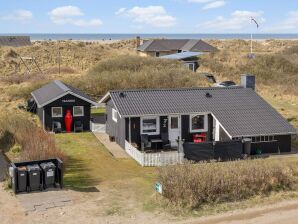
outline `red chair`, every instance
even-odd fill
[[[193,142],[196,143],[206,142],[207,140],[207,134],[205,133],[201,133],[199,134],[194,134],[193,137]]]

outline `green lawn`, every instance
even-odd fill
[[[131,185],[133,189],[137,191],[141,194],[148,194],[152,193],[153,185],[156,177],[155,168],[145,168],[140,166],[133,159],[115,159],[108,151],[96,138],[92,133],[73,133],[71,134],[59,134],[55,135],[57,144],[66,154],[68,158],[65,174],[65,186],[76,190],[85,191],[92,190],[95,186],[99,185],[103,182],[107,183],[122,182],[127,185]]]
[[[106,109],[104,108],[91,108],[91,114],[94,115],[101,115],[105,113],[106,111]]]

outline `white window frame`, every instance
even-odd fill
[[[189,125],[189,129],[190,133],[203,132],[207,132],[208,130],[208,118],[207,114],[192,114],[191,116],[190,114]],[[192,118],[196,116],[204,116],[204,128],[202,129],[197,129],[193,130],[192,127]]]
[[[252,141],[252,143],[259,143],[266,142],[264,143],[269,142],[276,142],[277,140],[275,136],[271,135],[268,135],[264,136],[257,136],[247,137],[250,138]]]
[[[118,120],[118,114],[117,109],[116,111],[113,107],[112,110],[112,120],[115,122],[119,121]]]
[[[80,117],[84,116],[84,106],[73,106],[73,117]],[[75,107],[81,107],[82,109],[82,114],[75,114]]]
[[[141,134],[154,135],[159,135],[160,133],[160,120],[159,116],[150,116],[146,117],[141,117],[140,121],[141,133]],[[143,120],[147,120],[145,119],[156,119],[156,132],[144,132],[143,127]]]
[[[54,118],[59,118],[63,117],[63,108],[61,107],[51,107],[51,117]],[[55,115],[54,117],[53,113],[53,109],[57,109],[57,108],[61,109],[61,114],[59,115]]]

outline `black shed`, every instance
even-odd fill
[[[70,111],[72,118],[72,123],[71,130],[75,130],[74,129],[75,124],[79,124],[82,129],[81,131],[89,131],[90,129],[91,107],[92,105],[96,106],[97,104],[94,100],[87,95],[81,91],[58,80],[56,80],[32,92],[31,94],[37,107],[36,112],[42,123],[46,131],[53,131],[56,123],[60,124],[61,128],[61,132],[65,132],[65,124],[64,119],[67,111]]]

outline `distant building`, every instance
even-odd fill
[[[140,54],[142,56],[149,56],[158,57],[162,56],[167,55],[184,52],[213,52],[218,51],[218,49],[209,44],[202,40],[190,39],[156,39],[144,41],[142,44],[138,36],[137,41],[137,50]]]
[[[200,55],[204,54],[205,53],[197,52],[183,52],[179,53],[173,54],[161,56],[160,58],[165,59],[173,60],[177,60],[182,61],[189,70],[196,72],[199,66],[199,64],[198,60]]]
[[[0,46],[7,46],[16,47],[27,46],[31,45],[30,36],[0,36]]]

